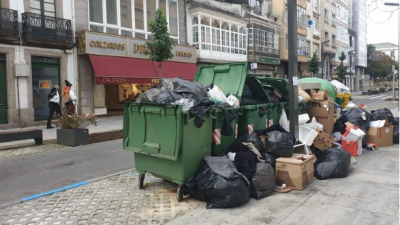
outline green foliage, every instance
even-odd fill
[[[314,52],[313,57],[312,57],[310,62],[309,65],[309,72],[312,72],[314,75],[318,74],[319,70],[319,61],[318,56],[316,52]]]
[[[382,80],[388,79],[388,75],[392,75],[393,71],[392,70],[392,66],[395,62],[395,69],[398,69],[398,65],[396,61],[394,61],[387,55],[383,55],[383,57],[378,60],[379,57],[371,57],[376,60],[374,60],[368,59],[367,64],[367,68],[365,69],[365,73],[370,75],[375,81],[378,77]],[[375,55],[382,54],[382,52],[376,51],[375,53],[374,46],[372,45],[368,45],[368,50],[372,50],[372,54]]]
[[[162,62],[167,60],[173,58],[172,50],[174,46],[173,40],[170,37],[168,30],[168,26],[166,18],[161,9],[157,9],[155,17],[155,21],[150,21],[148,25],[149,29],[153,36],[153,40],[146,42],[146,49],[145,54],[148,55],[151,61],[155,61],[159,63],[159,67],[161,70]],[[162,70],[161,75],[162,77]]]
[[[341,57],[340,55],[339,59],[341,62],[339,66],[337,68],[337,73],[340,80],[343,81],[344,77],[345,79],[346,72],[346,68],[344,66],[343,62],[346,58],[346,56],[344,52],[341,52]]]

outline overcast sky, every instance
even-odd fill
[[[375,3],[369,6],[369,10],[373,10],[373,11],[369,13],[367,21],[367,43],[375,43],[390,42],[398,45],[398,31],[399,27],[398,20],[398,10],[394,12],[391,18],[387,21],[386,21],[390,16],[391,12],[384,12],[378,9],[374,10],[375,6]],[[396,9],[396,7],[391,7],[383,6],[380,2],[392,2],[399,3],[399,0],[376,0],[380,3],[379,7],[383,9],[383,10],[392,11]],[[373,1],[369,0],[368,3]]]

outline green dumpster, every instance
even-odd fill
[[[133,102],[125,104],[123,128],[123,145],[124,149],[133,151],[136,171],[139,173],[139,189],[143,188],[143,184],[146,172],[148,172],[155,176],[168,180],[181,185],[196,171],[204,156],[211,154],[211,138],[212,122],[209,113],[205,116],[205,121],[200,128],[195,127],[194,122],[194,117],[186,111],[182,113],[182,106],[178,105],[167,105],[159,106],[155,104],[147,103],[136,103]],[[183,195],[183,191],[180,185],[177,192],[177,199],[181,202]]]
[[[226,95],[233,95],[237,97],[241,103],[241,107],[238,111],[238,119],[236,124],[235,120],[231,122],[231,126],[235,128],[238,123],[236,136],[241,136],[252,132],[257,129],[265,129],[267,125],[271,112],[277,105],[269,103],[253,105],[242,105],[242,94],[245,83],[249,87],[257,98],[263,102],[268,102],[268,99],[259,81],[252,75],[247,75],[247,62],[236,62],[227,64],[209,65],[199,66],[194,81],[207,85],[212,83],[220,87]],[[236,137],[227,137],[221,136],[221,143],[217,146],[214,141],[213,146],[214,151],[225,153],[231,143],[235,141]],[[213,118],[213,131],[222,125],[222,120]],[[211,111],[211,116],[214,118],[217,112]],[[220,111],[217,115],[219,114],[218,118],[223,118]],[[270,118],[270,123],[272,122],[272,118]],[[231,110],[229,107],[227,110]]]

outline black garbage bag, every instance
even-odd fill
[[[179,94],[167,89],[168,90],[163,90],[156,98],[154,101],[155,103],[160,104],[165,104],[172,103],[179,100],[183,98],[183,96]]]
[[[399,117],[395,117],[393,123],[393,143],[395,144],[399,144]]]
[[[326,150],[316,152],[317,161],[314,164],[314,175],[316,178],[321,180],[333,178],[343,178],[348,176],[350,168],[351,162],[351,154],[343,149],[339,145],[334,147]]]
[[[259,200],[263,198],[268,196],[274,192],[276,185],[276,178],[275,171],[270,165],[265,163],[260,162],[258,163],[257,164],[257,169],[255,174],[252,179],[251,186],[251,197],[256,199]]]
[[[195,198],[201,201],[207,202],[207,209],[216,208],[228,208],[238,206],[248,202],[250,197],[250,184],[243,174],[239,173],[231,160],[225,156],[217,157],[205,156],[202,164],[199,170],[185,182],[185,194],[189,194]]]
[[[238,139],[239,143],[240,142],[252,143],[257,149],[260,153],[263,152],[264,152],[263,145],[262,141],[257,134],[246,134]]]
[[[199,83],[195,82],[191,82],[183,79],[177,78],[172,78],[170,79],[163,79],[162,82],[163,87],[167,89],[172,90],[177,93],[191,93],[204,97],[208,96],[207,95],[207,87]]]
[[[264,87],[265,92],[267,96],[269,104],[270,103],[279,103],[280,101],[275,94],[275,89],[271,87]]]
[[[395,125],[392,123],[395,123],[395,119],[392,113],[389,109],[385,108],[381,109],[375,110],[371,110],[371,121],[382,120],[387,119],[390,124]]]
[[[270,154],[268,153],[261,153],[262,156],[264,161],[268,164],[274,169],[276,168],[276,158]]]
[[[160,95],[161,91],[162,91],[161,88],[152,88],[144,92],[139,95],[136,101],[138,103],[145,103],[154,102],[156,98]]]
[[[344,134],[346,131],[346,125],[340,120],[336,120],[336,122],[334,124],[333,133],[336,132],[341,132],[339,133]]]
[[[262,101],[256,99],[251,90],[247,84],[245,84],[243,89],[242,96],[242,100],[241,104],[244,105],[253,105],[262,103]]]
[[[214,103],[213,101],[209,100],[205,100],[203,101],[198,103],[191,108],[189,110],[190,113],[194,114],[195,118],[194,121],[194,125],[198,128],[200,128],[205,121],[204,116],[205,118],[206,113],[213,107]]]
[[[293,136],[290,134],[276,130],[275,131],[267,132],[265,135],[265,151],[270,154],[276,158],[283,157],[291,157],[293,154]]]

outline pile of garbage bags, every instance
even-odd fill
[[[340,146],[336,146],[326,150],[322,151],[318,151],[316,154],[317,160],[314,164],[314,176],[318,179],[323,180],[333,178],[343,178],[348,176],[350,170],[351,160],[351,154],[346,151]]]
[[[393,142],[394,144],[398,144],[399,142],[399,119],[398,117],[394,117],[392,113],[389,109],[383,108],[384,109],[372,110],[371,113],[371,121],[381,120],[385,120],[386,119],[392,126],[393,124]]]

